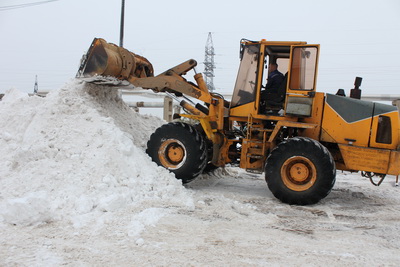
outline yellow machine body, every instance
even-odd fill
[[[399,114],[397,108],[393,106],[370,102],[333,95],[328,94],[325,101],[320,141],[338,144],[342,161],[338,162],[337,167],[346,170],[359,170],[383,174],[400,175],[400,170],[398,145],[399,143]]]
[[[322,187],[333,187],[334,177],[314,193],[314,184],[322,183],[319,176],[323,168],[314,163],[312,152],[307,157],[302,155],[301,146],[311,147],[318,151],[320,157],[326,157],[324,165],[329,165],[332,171],[325,174],[330,175],[337,169],[351,171],[361,171],[370,178],[375,175],[383,177],[387,174],[398,176],[400,172],[400,122],[398,109],[394,106],[360,100],[359,82],[351,92],[351,97],[344,96],[342,92],[335,95],[316,92],[319,52],[319,45],[298,41],[253,41],[242,39],[240,45],[240,64],[234,90],[230,101],[225,100],[220,94],[209,91],[201,74],[194,74],[195,83],[187,81],[183,76],[197,65],[196,61],[191,59],[154,76],[152,66],[148,60],[125,49],[96,38],[84,58],[77,76],[90,82],[97,77],[109,76],[124,81],[128,81],[134,86],[165,93],[178,100],[187,113],[179,115],[199,122],[195,130],[190,126],[175,125],[179,131],[198,132],[204,136],[207,145],[199,143],[198,152],[202,154],[207,146],[207,164],[217,167],[230,163],[252,172],[266,172],[266,180],[276,177],[270,188],[277,197],[286,203],[305,204],[314,203],[330,193]],[[159,151],[153,147],[164,140],[157,134],[158,141],[149,141],[154,151],[152,158],[158,161],[160,165],[173,170],[180,179],[185,179],[185,174],[181,174],[179,168],[190,154],[181,140],[169,139]],[[285,76],[276,93],[268,93],[264,85],[269,76],[268,69],[270,63],[276,63],[279,71]],[[289,147],[300,151],[282,163],[278,172],[274,174],[274,166],[270,165],[279,161],[279,154],[291,153],[284,147]],[[200,163],[187,181],[192,179],[203,171],[205,163]],[[303,194],[309,193],[312,200],[306,201]],[[170,135],[170,127],[161,130]],[[199,161],[203,161],[205,156],[201,155]],[[179,157],[173,156],[177,150]],[[295,192],[292,197],[290,192]]]

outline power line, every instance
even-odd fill
[[[17,5],[1,6],[0,7],[0,11],[5,11],[15,9],[29,7],[44,4],[52,2],[58,1],[60,0],[48,0],[46,1],[36,2],[21,4]]]

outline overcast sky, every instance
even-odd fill
[[[208,33],[212,31],[216,64],[214,84],[218,92],[232,92],[235,81],[239,62],[239,42],[241,38],[256,40],[304,41],[321,44],[319,73],[317,90],[334,93],[340,88],[348,90],[353,87],[355,76],[363,77],[362,89],[364,94],[400,94],[400,6],[400,0],[337,0],[333,1],[291,0],[216,1],[160,0],[148,1],[126,0],[124,47],[149,59],[153,64],[157,74],[190,58],[196,59],[199,64],[197,68],[199,72],[203,71],[204,51]],[[121,0],[60,0],[39,5],[10,9],[9,6],[40,2],[45,0],[0,0],[0,93],[14,87],[25,92],[33,92],[35,75],[38,76],[39,90],[44,91],[58,89],[75,76],[81,56],[88,48],[94,37],[104,38],[109,42],[118,43],[121,5]]]

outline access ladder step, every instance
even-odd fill
[[[249,158],[258,159],[262,159],[265,157],[262,155],[252,154],[248,154],[247,157]]]
[[[258,141],[248,140],[247,143],[256,144],[262,144],[265,142],[261,141]]]
[[[246,171],[251,173],[262,174],[263,172],[263,170],[257,169],[255,169],[247,168]]]
[[[260,147],[250,147],[247,152],[246,154],[255,155],[264,155],[264,152],[262,148]]]

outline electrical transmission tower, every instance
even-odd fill
[[[38,82],[37,75],[36,75],[34,87],[34,94],[36,95],[38,92]]]
[[[211,32],[209,32],[205,48],[205,57],[204,66],[205,66],[203,74],[205,75],[205,82],[209,90],[212,92],[216,89],[213,83],[215,65],[214,62],[214,54],[215,56],[214,50]]]

